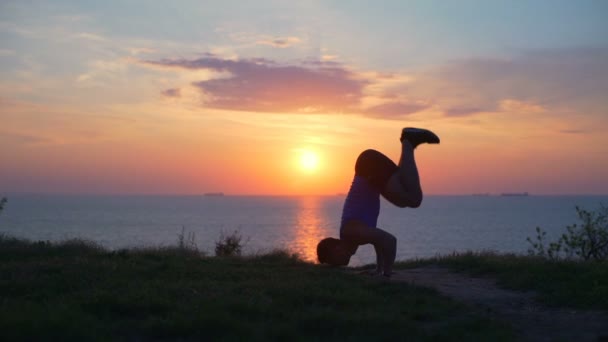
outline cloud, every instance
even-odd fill
[[[0,141],[6,143],[7,145],[11,143],[24,144],[44,144],[51,143],[52,139],[45,137],[29,134],[16,133],[6,132],[0,131]]]
[[[106,141],[116,134],[120,134],[123,128],[134,122],[134,119],[108,113],[108,108],[96,109],[85,109],[70,105],[26,102],[0,97],[0,116],[3,124],[0,128],[0,141],[6,147],[21,145],[54,145],[77,144]]]
[[[569,134],[585,134],[590,133],[586,130],[574,129],[564,129],[559,131],[560,133]]]
[[[368,82],[358,78],[357,74],[335,63],[321,63],[314,65],[283,65],[270,60],[261,58],[233,60],[223,59],[208,54],[201,58],[191,60],[183,59],[165,59],[157,61],[145,61],[144,64],[152,66],[192,70],[205,69],[229,74],[230,76],[195,82],[192,84],[203,93],[207,99],[205,107],[241,111],[321,113],[357,111],[363,89]]]
[[[266,45],[275,47],[280,48],[286,48],[297,44],[301,42],[300,38],[294,37],[277,37],[279,38],[261,39],[257,41],[256,40],[256,44],[262,45]]]
[[[335,60],[340,56],[336,55],[325,54],[321,56],[321,59],[324,61],[330,61]]]
[[[294,36],[278,36],[266,34],[261,34],[253,32],[240,32],[232,32],[228,33],[228,37],[233,41],[237,43],[242,47],[249,47],[257,45],[264,45],[279,48],[286,48],[301,44],[307,39]],[[225,32],[224,28],[217,28],[216,32]]]
[[[492,111],[492,109],[491,108],[485,109],[481,107],[471,107],[461,106],[457,106],[455,107],[448,107],[444,109],[444,111],[445,115],[450,116],[467,116],[483,112]]]
[[[390,117],[401,117],[407,115],[416,113],[428,108],[430,106],[426,104],[411,103],[395,102],[389,102],[375,106],[374,106],[365,110],[364,113],[370,116],[389,118]]]
[[[0,57],[3,56],[9,56],[16,55],[16,52],[14,50],[6,49],[0,49]]]
[[[73,35],[74,38],[82,39],[97,42],[104,42],[108,39],[98,34],[86,32],[82,32]]]
[[[539,113],[560,110],[605,112],[607,103],[605,93],[608,88],[608,48],[572,48],[530,51],[510,59],[490,59],[475,58],[453,62],[416,75],[415,81],[409,84],[407,90],[409,95],[415,98],[432,98],[437,106],[443,109],[447,116],[465,116],[483,112],[512,112]]]
[[[75,81],[80,84],[85,83],[97,82],[101,79],[111,79],[125,73],[132,62],[131,58],[118,58],[120,59],[106,60],[95,60],[87,63],[88,69],[87,71],[78,75]]]
[[[129,53],[134,56],[142,54],[150,54],[156,52],[154,49],[142,47],[131,47],[133,48],[128,48]]]
[[[535,115],[563,115],[574,112],[605,116],[608,102],[605,92],[608,87],[608,48],[573,48],[529,51],[509,59],[487,58],[462,59],[428,69],[381,73],[370,71],[357,71],[331,59],[302,60],[298,63],[284,64],[265,58],[229,59],[210,54],[194,59],[168,59],[139,61],[150,67],[176,69],[188,72],[211,71],[210,79],[195,79],[192,85],[203,95],[205,107],[228,110],[260,112],[323,113],[349,113],[384,119],[392,119],[429,110],[442,111],[445,116],[456,118],[497,113]]]
[[[172,89],[168,89],[161,91],[161,94],[166,97],[173,98],[177,98],[181,97],[181,92],[179,88],[170,88]]]
[[[546,112],[546,110],[543,106],[530,102],[520,101],[512,99],[506,99],[499,102],[499,108],[503,111],[508,112],[531,113],[539,113]]]

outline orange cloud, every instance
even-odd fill
[[[510,112],[534,113],[541,113],[547,110],[543,107],[534,103],[510,99],[506,99],[499,102],[499,106],[500,110]]]

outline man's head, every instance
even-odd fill
[[[352,254],[351,250],[347,244],[341,240],[334,238],[325,238],[318,243],[317,248],[317,254],[319,262],[325,264],[329,264],[335,266],[345,266],[349,264],[350,258]]]

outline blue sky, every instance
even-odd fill
[[[56,28],[91,33],[110,38],[173,41],[192,45],[192,49],[207,50],[208,46],[230,44],[240,35],[246,40],[246,35],[291,36],[306,39],[304,53],[314,57],[325,49],[368,67],[392,69],[474,56],[509,55],[523,50],[564,47],[606,45],[608,41],[608,27],[606,16],[608,5],[605,1],[469,1],[305,1],[297,2],[275,1],[178,1],[174,2],[132,1],[3,1],[0,19],[4,26],[44,30]],[[28,48],[28,44],[19,36],[3,30],[4,49],[13,47]],[[264,52],[258,48],[242,49],[252,55]],[[302,54],[284,57],[301,58]]]

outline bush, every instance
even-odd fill
[[[577,214],[581,222],[577,224],[570,225],[566,227],[567,231],[557,241],[549,243],[547,247],[545,237],[547,233],[539,227],[536,228],[537,236],[534,242],[529,236],[527,240],[533,247],[528,250],[529,254],[551,259],[556,260],[563,257],[567,259],[575,258],[585,260],[603,261],[608,259],[608,207],[601,204],[599,209],[595,211],[589,211],[576,207]]]
[[[0,199],[0,214],[4,208],[5,204],[7,203],[7,199],[3,197],[3,198]]]
[[[226,235],[222,231],[219,239],[215,244],[215,255],[219,257],[235,256],[239,256],[241,255],[244,244],[242,241],[243,239],[238,231],[234,231],[232,234]]]

